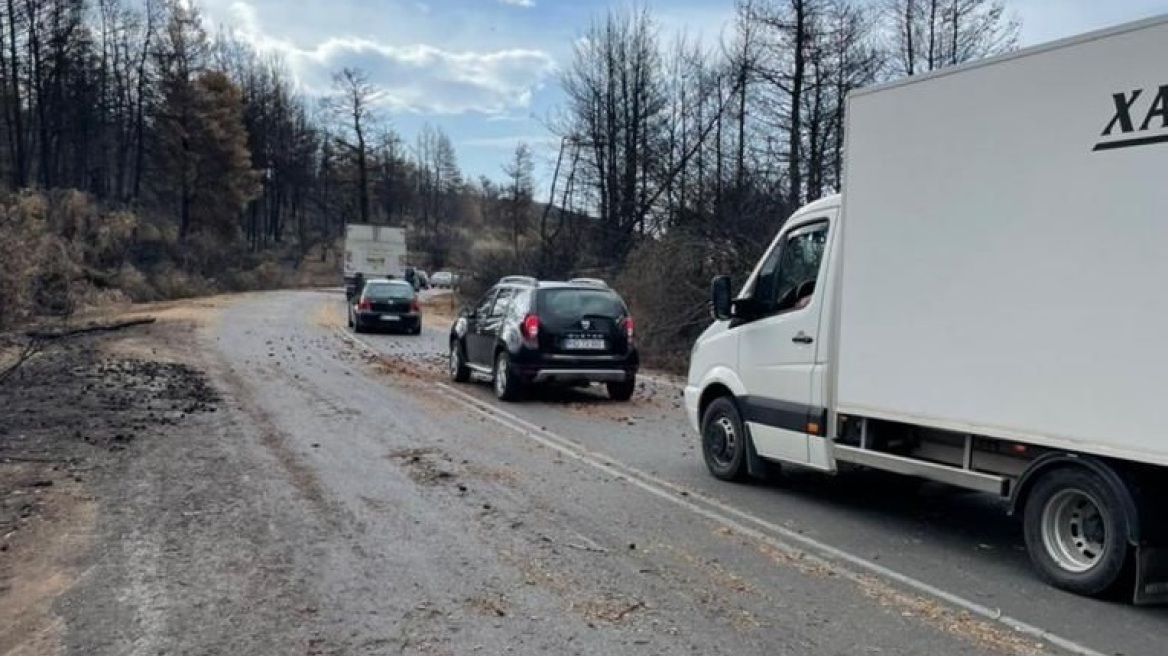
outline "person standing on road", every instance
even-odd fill
[[[353,279],[354,281],[353,293],[349,300],[359,297],[363,289],[365,282],[364,276],[362,272],[357,272]]]

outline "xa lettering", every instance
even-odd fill
[[[1117,93],[1113,95],[1113,100],[1115,107],[1115,114],[1104,130],[1101,136],[1109,136],[1118,122],[1121,132],[1126,133],[1132,132],[1134,128],[1130,113],[1132,107],[1142,93],[1142,89],[1133,90],[1129,98],[1125,93]]]
[[[1140,128],[1141,131],[1148,130],[1154,118],[1159,117],[1161,120],[1161,127],[1168,128],[1168,85],[1160,86],[1157,95]]]

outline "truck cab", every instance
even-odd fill
[[[788,219],[735,298],[731,298],[729,278],[719,277],[713,283],[715,322],[701,335],[692,351],[684,401],[690,423],[702,436],[706,459],[714,474],[731,480],[746,477],[751,455],[828,471],[835,471],[827,439],[829,416],[828,356],[832,353],[835,270],[833,252],[837,250],[841,200],[835,195],[807,205]],[[738,447],[746,441],[738,426],[749,432],[751,452]],[[723,398],[711,414],[711,405]],[[728,415],[737,409],[737,419]]]

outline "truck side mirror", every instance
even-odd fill
[[[716,276],[711,283],[711,294],[712,310],[714,318],[718,320],[727,320],[732,317],[731,281],[728,276]]]

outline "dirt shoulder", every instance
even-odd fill
[[[179,303],[135,306],[84,317],[85,325],[148,315],[158,318],[154,324],[135,326],[112,332],[88,334],[47,342],[0,386],[0,619],[0,654],[58,654],[62,648],[63,625],[53,610],[54,601],[75,583],[93,545],[100,507],[112,475],[125,460],[137,457],[140,442],[175,438],[193,427],[192,418],[216,411],[220,398],[197,365],[191,334],[215,320],[216,311],[234,299],[220,298]],[[0,351],[10,360],[23,351],[23,342],[9,335],[0,342]]]

